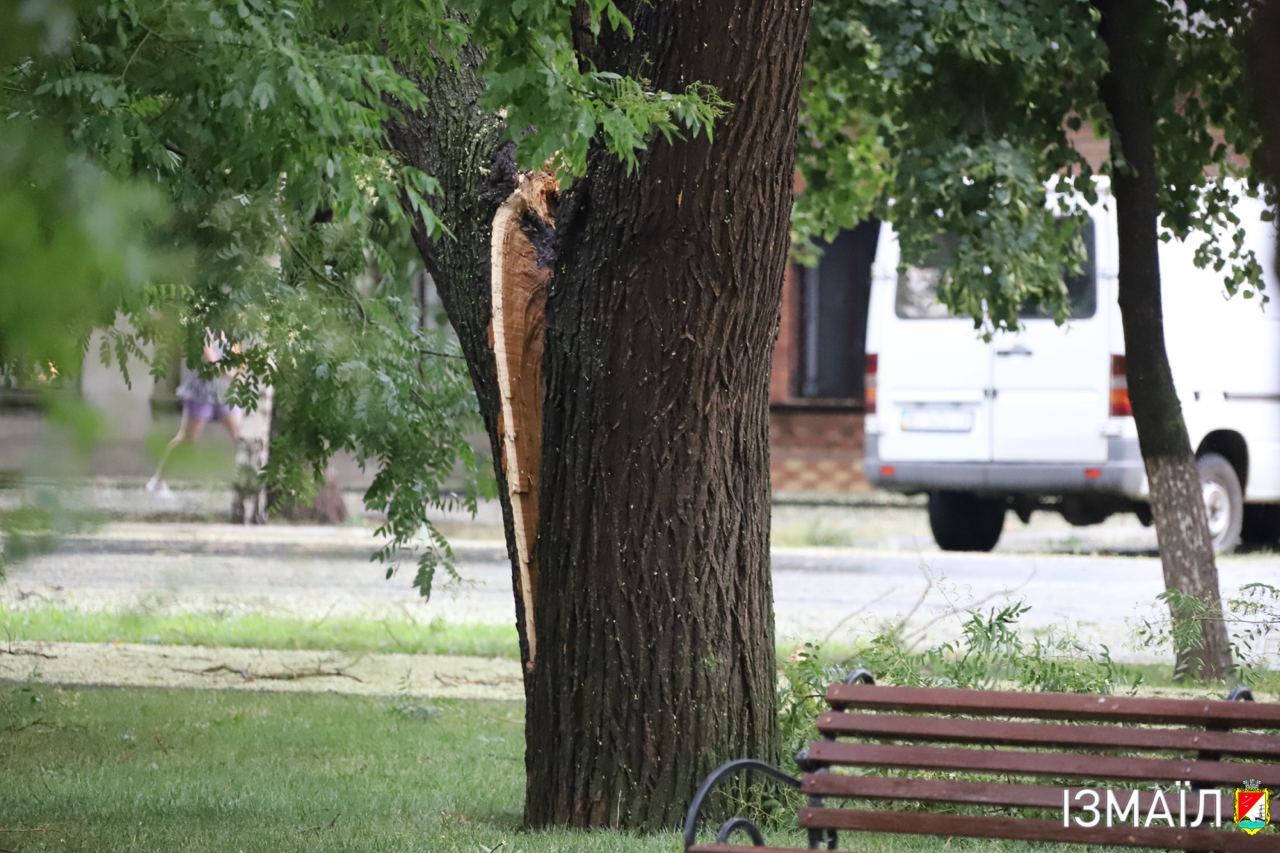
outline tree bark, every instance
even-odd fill
[[[1254,169],[1272,186],[1273,205],[1280,194],[1280,99],[1276,99],[1276,92],[1280,90],[1280,0],[1254,0],[1253,15],[1246,43],[1248,78],[1253,109],[1262,133],[1261,145],[1253,160]],[[1280,279],[1280,229],[1276,235],[1276,251],[1273,258],[1273,273]]]
[[[520,560],[503,460],[497,368],[491,341],[490,245],[495,213],[516,186],[516,170],[502,120],[479,104],[483,86],[477,72],[482,56],[472,47],[465,48],[456,65],[441,63],[434,75],[418,79],[428,102],[422,113],[408,112],[388,129],[389,139],[399,157],[440,181],[441,194],[431,200],[440,219],[454,235],[429,236],[419,220],[415,241],[460,344],[477,396],[478,406],[489,438],[512,571],[518,632],[527,692],[530,651],[525,631],[524,597],[521,588]]]
[[[679,89],[696,80],[713,84],[732,107],[715,129],[714,145],[704,137],[668,145],[656,140],[633,173],[604,150],[593,151],[587,176],[565,193],[557,215],[560,253],[547,304],[538,600],[539,654],[532,670],[526,728],[526,824],[643,828],[675,826],[701,777],[728,757],[776,757],[775,671],[769,553],[768,380],[788,245],[797,103],[809,5],[778,0],[700,0],[656,5],[641,1],[622,4],[635,26],[634,41],[607,35],[589,48],[598,68],[650,79],[658,89]]]
[[[1181,606],[1176,597],[1170,601],[1175,638],[1185,636],[1188,619],[1199,619],[1199,643],[1175,643],[1177,674],[1208,679],[1224,678],[1232,671],[1232,660],[1221,606],[1218,577],[1196,465],[1168,361],[1164,337],[1158,247],[1158,181],[1153,140],[1154,116],[1149,70],[1144,66],[1144,23],[1155,7],[1149,0],[1093,0],[1101,12],[1101,33],[1109,52],[1109,72],[1101,83],[1101,93],[1116,132],[1112,142],[1112,184],[1117,206],[1119,249],[1120,308],[1125,344],[1128,387],[1149,484],[1150,497],[1167,590],[1200,603],[1195,609]]]

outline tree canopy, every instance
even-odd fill
[[[179,356],[195,364],[206,329],[241,343],[229,360],[243,370],[232,397],[250,405],[265,385],[282,389],[268,477],[289,493],[307,489],[339,449],[378,468],[365,502],[387,514],[385,559],[426,528],[434,542],[420,554],[418,584],[427,592],[436,566],[451,565],[447,542],[427,524],[427,510],[455,500],[441,488],[460,458],[472,484],[462,501],[473,502],[481,474],[465,435],[479,427],[466,367],[455,343],[419,322],[412,284],[426,272],[412,236],[453,237],[436,212],[442,183],[399,157],[387,140],[394,118],[425,104],[423,81],[462,63],[474,63],[485,84],[484,97],[524,165],[551,164],[567,176],[584,171],[588,147],[597,143],[630,165],[652,136],[708,133],[724,105],[698,80],[679,91],[655,91],[646,80],[579,66],[572,39],[628,30],[631,25],[612,2],[448,2],[399,3],[388,0],[178,0],[34,0],[0,10],[0,102],[8,119],[0,128],[0,176],[11,190],[0,199],[5,287],[0,295],[0,367],[7,383],[50,387],[50,376],[76,372],[92,328],[108,330],[100,356],[126,369],[131,355],[161,376]]]
[[[816,0],[811,36],[803,126],[797,160],[807,188],[797,201],[797,240],[802,242],[875,214],[892,222],[900,233],[904,262],[921,263],[943,234],[955,239],[954,261],[944,275],[940,296],[958,316],[971,316],[986,331],[1017,328],[1019,309],[1030,301],[1062,320],[1069,313],[1061,267],[1084,258],[1078,236],[1083,210],[1065,198],[1059,208],[1046,203],[1046,184],[1058,177],[1060,188],[1090,203],[1097,197],[1094,170],[1074,143],[1086,125],[1103,137],[1115,135],[1099,86],[1110,65],[1099,30],[1100,11],[1087,0],[896,2],[892,0]],[[1251,4],[1214,0],[1157,4],[1139,51],[1152,79],[1162,223],[1168,240],[1238,225],[1230,204],[1241,189],[1223,179],[1252,177],[1245,164],[1259,143],[1244,60]],[[1261,267],[1249,251],[1211,241],[1200,244],[1196,262],[1221,270],[1226,290],[1250,299],[1262,288]],[[1100,176],[1128,166],[1114,155],[1101,165]]]
[[[1019,312],[1036,305],[1063,323],[1070,312],[1063,269],[1078,269],[1086,251],[1079,236],[1098,191],[1093,166],[1076,147],[1076,134],[1087,127],[1111,143],[1098,173],[1111,181],[1119,226],[1119,305],[1125,343],[1125,368],[1168,588],[1218,608],[1218,581],[1200,497],[1200,482],[1164,346],[1157,239],[1191,241],[1196,263],[1220,273],[1225,293],[1251,299],[1260,296],[1264,279],[1234,207],[1238,194],[1260,191],[1249,167],[1262,141],[1246,59],[1258,4],[1213,0],[1170,2],[1103,0],[1060,2],[816,0],[805,106],[814,123],[800,138],[799,165],[807,185],[796,220],[800,243],[871,213],[892,222],[899,233],[903,263],[925,265],[942,239],[949,245],[937,295],[957,316],[970,317],[984,337],[1019,328]],[[1232,667],[1221,619],[1199,619],[1199,648],[1178,648],[1179,671],[1223,675]],[[841,128],[860,136],[852,147],[837,133]],[[1169,598],[1175,623],[1189,621]]]

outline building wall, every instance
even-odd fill
[[[800,270],[789,266],[785,278],[778,338],[773,356],[770,389],[771,481],[775,495],[816,494],[845,494],[869,488],[862,474],[863,417],[859,408],[844,401],[835,404],[821,400],[805,399],[799,396],[803,324]]]
[[[826,411],[796,407],[775,407],[771,413],[771,478],[774,492],[779,495],[821,493],[846,494],[869,489],[862,471],[863,439],[863,414],[850,411]]]
[[[800,359],[799,340],[800,330],[798,276],[794,266],[788,265],[785,276],[778,336],[773,355],[770,382],[770,403],[786,403],[793,398],[796,385],[795,375]]]
[[[864,438],[862,409],[858,401],[806,398],[801,395],[803,371],[805,322],[804,285],[802,274],[794,267],[788,269],[785,280],[779,331],[770,377],[772,476],[774,492],[780,494],[804,492],[848,493],[868,488],[862,473]],[[1095,170],[1106,162],[1109,152],[1109,140],[1098,136],[1087,126],[1070,135],[1073,143]],[[802,191],[802,182],[797,178],[797,191]],[[852,334],[861,334],[861,329],[851,329]]]

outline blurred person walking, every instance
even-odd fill
[[[173,453],[182,445],[198,440],[208,422],[217,421],[227,429],[233,441],[238,444],[243,413],[242,408],[226,403],[226,394],[235,373],[231,369],[211,378],[204,377],[195,369],[187,367],[177,391],[177,396],[183,400],[182,417],[178,432],[165,449],[155,473],[146,484],[145,490],[166,499],[173,499],[173,494],[164,479],[164,472]],[[225,339],[217,339],[208,334],[202,352],[202,362],[215,365],[221,361],[225,352]]]

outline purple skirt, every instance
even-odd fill
[[[220,421],[231,415],[239,415],[242,410],[236,406],[229,406],[219,402],[190,400],[186,399],[183,404],[183,416],[194,420],[207,422]]]

